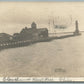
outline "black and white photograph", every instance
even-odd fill
[[[2,2],[4,1],[0,2],[0,77],[84,77],[84,2]]]

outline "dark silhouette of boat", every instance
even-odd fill
[[[28,29],[26,28],[22,30],[19,34],[14,34],[14,36],[11,36],[7,34],[2,33],[4,34],[0,34],[3,36],[1,38],[3,41],[0,42],[0,50],[9,48],[13,48],[18,47],[27,46],[35,43],[42,42],[47,42],[51,41],[55,39],[62,39],[72,37],[81,35],[80,31],[79,33],[78,25],[78,21],[75,22],[76,28],[75,32],[72,32],[72,34],[69,34],[61,36],[55,36],[49,37],[48,35],[48,31],[45,27],[45,29],[39,29],[41,30],[36,29],[36,24],[34,23],[33,22],[32,29]],[[31,37],[26,36],[28,35],[31,35]],[[5,38],[6,39],[2,38],[4,36]],[[31,34],[30,32],[31,30]]]

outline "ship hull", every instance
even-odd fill
[[[31,40],[19,41],[13,42],[1,43],[0,46],[0,50],[9,48],[13,48],[26,46],[36,43],[41,42],[46,42],[51,41],[51,38],[47,37],[49,38],[44,38],[36,40]]]

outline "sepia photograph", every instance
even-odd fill
[[[0,2],[0,77],[48,77],[84,77],[84,2],[2,2],[4,1]]]

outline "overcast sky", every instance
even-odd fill
[[[83,21],[84,23],[84,2],[0,2],[0,31],[1,33],[4,32],[11,34],[13,34],[15,32],[20,32],[21,29],[26,26],[29,27],[30,27],[30,25],[34,20],[38,25],[38,27],[48,27],[49,18],[52,21],[53,18],[55,18],[55,24],[57,20],[56,20],[58,16],[64,19],[61,19],[66,22],[70,22],[70,18],[71,16],[74,22],[76,19],[80,21],[78,22],[81,23],[80,26],[83,24],[84,24]],[[82,29],[84,28],[79,28]]]

